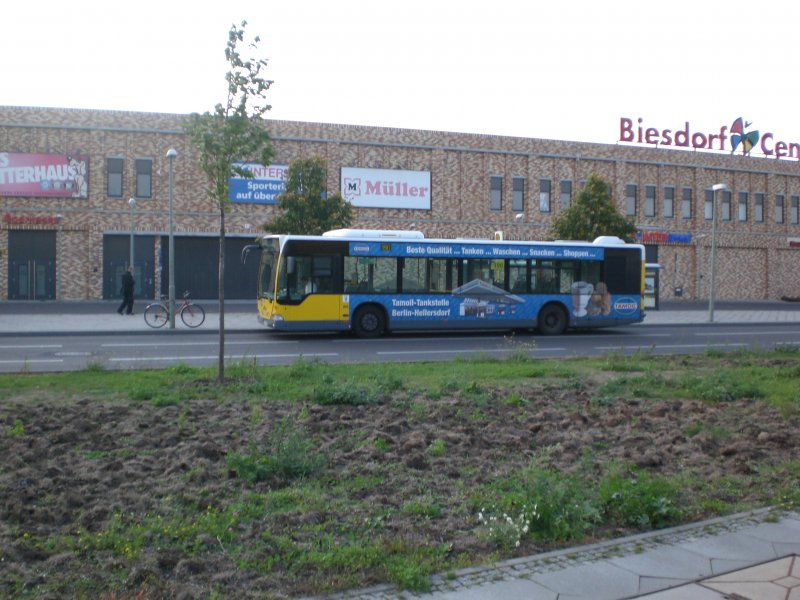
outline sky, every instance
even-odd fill
[[[230,25],[246,20],[248,34],[260,36],[257,55],[268,60],[266,77],[274,81],[268,95],[271,119],[407,128],[614,144],[620,139],[620,118],[641,119],[644,127],[678,130],[690,122],[690,131],[714,132],[740,118],[786,142],[800,142],[800,44],[800,3],[795,0],[667,0],[482,0],[225,0],[207,3],[196,0],[141,0],[113,3],[106,0],[14,0],[0,7],[1,105],[76,108],[173,113],[207,112],[225,99],[225,48]]]

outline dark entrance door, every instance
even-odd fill
[[[10,230],[9,235],[9,285],[8,296],[10,300],[54,300],[56,296],[55,274],[56,270],[56,231],[20,231]]]
[[[218,267],[219,239],[212,237],[197,237],[181,236],[174,239],[175,251],[175,277],[176,297],[180,298],[184,291],[189,290],[193,299],[218,299]],[[256,295],[256,284],[258,261],[251,259],[245,266],[241,262],[241,252],[244,246],[253,243],[253,238],[231,237],[225,241],[225,299],[254,299]],[[168,237],[164,236],[161,241],[161,262],[162,266],[161,291],[163,295],[168,294],[169,262]]]
[[[103,239],[103,299],[117,299],[121,297],[120,292],[122,275],[129,266],[130,258],[130,235],[105,235]],[[149,299],[154,298],[154,280],[155,272],[154,249],[154,236],[136,235],[134,241],[134,278],[135,282],[134,299]]]

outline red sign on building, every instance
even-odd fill
[[[0,196],[76,198],[88,198],[89,159],[88,155],[44,154],[10,153],[0,152]]]

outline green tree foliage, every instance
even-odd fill
[[[286,191],[278,197],[278,208],[283,212],[271,221],[264,224],[264,230],[271,233],[283,233],[317,235],[332,229],[349,227],[353,219],[352,207],[338,192],[326,197],[326,163],[321,157],[313,157],[292,162],[289,166],[285,183]]]
[[[191,114],[184,128],[192,144],[198,151],[200,169],[208,177],[208,193],[218,207],[220,216],[218,276],[220,313],[219,334],[219,381],[224,382],[224,276],[225,254],[225,214],[229,206],[229,178],[234,175],[252,177],[251,173],[237,164],[240,160],[268,165],[273,153],[269,135],[265,128],[262,116],[272,107],[264,101],[272,82],[261,75],[267,64],[265,59],[243,57],[239,47],[244,41],[246,21],[242,21],[241,26],[231,25],[225,53],[230,69],[226,74],[227,88],[227,102],[217,104],[213,112]],[[260,38],[256,36],[248,46],[249,50],[256,52]]]
[[[583,188],[572,201],[571,206],[556,217],[551,226],[551,234],[554,239],[593,241],[596,237],[604,235],[616,236],[628,242],[634,241],[636,230],[635,223],[621,214],[614,204],[610,196],[608,183],[597,175],[591,175]]]

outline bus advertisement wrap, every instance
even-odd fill
[[[457,242],[449,243],[377,242],[350,242],[350,255],[355,256],[410,256],[466,258],[521,258],[591,260],[603,260],[603,251],[602,247],[548,246],[493,245],[462,243]]]

